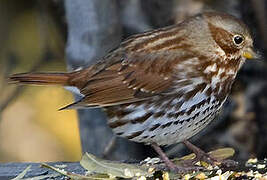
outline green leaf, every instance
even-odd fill
[[[223,160],[233,156],[235,152],[236,151],[232,148],[220,148],[222,149],[218,149],[210,152],[208,154],[212,155],[212,157]]]
[[[208,152],[208,154],[209,154],[213,157],[220,160],[223,160],[233,156],[235,152],[236,151],[232,148],[220,148],[222,149],[218,149],[213,151]],[[172,159],[173,162],[178,165],[183,161],[186,160],[193,159],[197,156],[193,153],[192,152],[191,154],[184,156],[180,158],[176,158]]]
[[[149,167],[139,166],[131,164],[122,163],[109,161],[98,158],[90,154],[86,153],[85,153],[82,158],[80,162],[81,166],[83,167],[90,172],[98,173],[103,174],[107,174],[111,176],[112,177],[116,177],[129,178],[138,177],[142,176],[149,177],[153,175],[152,172],[148,172]]]

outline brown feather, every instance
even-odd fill
[[[162,59],[157,59],[151,60],[151,56],[147,56],[146,55],[147,59],[140,61],[131,59],[128,64],[120,62],[112,65],[96,73],[89,78],[85,77],[87,81],[84,86],[80,88],[81,93],[86,96],[82,100],[75,104],[75,106],[81,106],[92,107],[99,106],[103,107],[123,104],[137,102],[142,101],[162,92],[168,89],[172,84],[172,76],[171,78],[172,71],[172,67],[164,68],[168,71],[162,71],[163,68],[162,63]],[[155,67],[153,71],[147,71],[151,66]],[[142,55],[139,59],[143,59]],[[75,81],[72,82],[75,84]]]
[[[69,78],[71,77],[71,73],[23,73],[19,74],[15,74],[9,77],[9,82],[10,82],[26,84],[47,85],[53,85],[51,84],[58,85],[68,85]]]

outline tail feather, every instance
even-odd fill
[[[9,82],[20,83],[24,84],[49,85],[69,85],[69,80],[71,76],[71,73],[22,73],[18,74],[15,74],[10,76],[9,78]]]

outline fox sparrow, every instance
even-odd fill
[[[214,160],[187,140],[208,125],[219,112],[229,93],[233,82],[238,71],[247,59],[251,59],[257,56],[253,49],[253,42],[249,30],[241,21],[230,15],[214,12],[208,12],[190,18],[179,24],[135,35],[122,42],[118,48],[112,51],[95,64],[84,69],[68,73],[31,73],[15,74],[10,77],[11,81],[20,83],[48,85],[57,84],[65,86],[70,86],[84,97],[80,100],[61,109],[76,108],[90,108],[101,107],[105,109],[108,117],[108,124],[118,136],[125,137],[132,141],[150,144],[158,153],[168,168],[179,172],[190,171],[190,167],[175,166],[162,151],[158,145],[168,145],[182,142],[196,154],[198,159]]]

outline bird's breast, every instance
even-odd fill
[[[201,92],[196,94],[191,98],[186,100],[184,97],[177,93],[177,96],[167,97],[157,97],[145,102],[118,106],[107,109],[109,120],[109,125],[117,135],[125,137],[133,141],[139,142],[150,143],[155,142],[161,145],[167,145],[180,142],[193,136],[207,125],[215,116],[220,109],[223,102],[217,101],[214,96],[207,96],[205,92]]]

